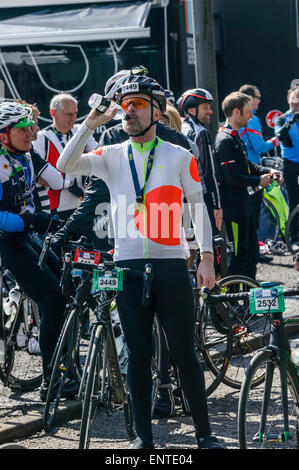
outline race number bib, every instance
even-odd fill
[[[94,270],[93,272],[92,293],[98,292],[102,290],[108,290],[123,291],[123,269],[115,268],[109,271],[103,270]]]
[[[94,265],[98,265],[100,260],[100,252],[96,251],[86,251],[79,248],[77,248],[75,253],[74,260],[76,262],[84,264]]]
[[[139,92],[139,83],[128,83],[130,84],[123,85],[121,89],[121,93],[123,94],[127,92],[129,93],[132,92]]]
[[[249,298],[249,305],[251,314],[255,314],[282,312],[285,310],[285,305],[284,301],[283,288],[282,286],[275,286],[277,287],[265,288],[260,288],[250,289]]]

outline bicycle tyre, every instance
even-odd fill
[[[198,355],[200,361],[202,356],[203,360],[202,364],[204,372],[206,388],[206,397],[210,396],[216,389],[222,381],[229,366],[230,359],[232,352],[232,344],[233,338],[231,322],[226,310],[219,311],[219,316],[221,319],[221,328],[215,328],[212,322],[209,308],[207,309],[203,306],[200,310],[199,314],[198,325],[194,340],[195,346],[195,350]]]
[[[241,388],[238,407],[238,431],[239,445],[241,449],[256,448],[268,448],[289,447],[293,448],[299,445],[298,427],[299,413],[299,395],[298,376],[296,380],[294,371],[288,367],[287,371],[288,389],[290,392],[288,399],[289,411],[293,410],[297,415],[289,415],[290,425],[291,432],[295,435],[296,439],[285,439],[282,426],[282,417],[280,412],[279,399],[281,396],[281,387],[280,380],[276,380],[276,373],[280,378],[279,363],[275,357],[275,353],[270,349],[266,349],[261,351],[254,357],[249,366]],[[267,368],[269,373],[273,371],[273,382],[269,384],[268,375],[264,382],[256,387],[252,387],[256,373],[258,373],[259,368]],[[270,430],[261,436],[259,426],[263,421],[263,416],[262,407],[264,400],[265,392],[271,393],[269,396],[269,404],[267,412],[268,424],[266,421],[265,431]],[[273,439],[266,442],[263,437],[266,435]],[[281,437],[281,442],[275,437],[277,436]]]
[[[68,374],[74,378],[74,374],[77,380],[80,378],[75,357],[76,351],[76,346],[75,341],[80,329],[80,323],[76,309],[72,309],[67,315],[57,345],[57,350],[55,356],[48,389],[43,416],[43,426],[45,431],[49,432],[54,426],[58,408],[63,392],[64,385]]]
[[[247,367],[253,357],[260,349],[268,344],[270,329],[270,322],[267,316],[261,316],[251,315],[249,309],[249,303],[246,299],[245,301],[238,301],[237,304],[244,310],[241,318],[235,316],[233,312],[230,312],[233,331],[233,348],[229,366],[222,380],[223,383],[232,388],[240,390]],[[236,275],[225,278],[220,280],[219,284],[222,290],[228,288],[229,292],[234,291],[240,292],[259,287],[259,283],[255,280],[246,276]],[[254,379],[252,386],[256,386],[264,380],[264,373]],[[244,326],[243,321],[245,322],[245,330],[241,331]]]
[[[8,386],[11,390],[23,393],[29,392],[35,390],[41,385],[42,379],[42,358],[40,352],[30,352],[30,347],[33,343],[28,343],[33,340],[37,345],[40,325],[40,316],[37,304],[27,296],[23,296],[22,303],[18,314],[20,321],[16,322],[22,329],[23,334],[21,340],[18,345],[20,330],[18,332],[14,331],[11,342],[6,345],[6,366],[9,370],[8,382]]]
[[[297,205],[290,213],[287,221],[285,234],[286,242],[288,248],[290,252],[290,253],[294,254],[298,252],[299,250],[299,239],[296,244],[292,243],[291,237],[291,233],[292,223],[294,222],[295,218],[299,218],[299,205]]]
[[[100,371],[102,367],[101,363],[103,351],[107,345],[106,332],[102,325],[97,325],[90,357],[90,362],[86,365],[88,372],[84,394],[80,429],[79,446],[80,449],[88,449],[89,447],[92,424],[98,407],[99,399],[100,377]],[[103,372],[102,379],[102,384],[105,380],[105,374],[107,373],[107,369],[102,371]]]

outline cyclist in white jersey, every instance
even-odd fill
[[[153,265],[153,279],[150,306],[141,306],[141,280],[126,279],[123,291],[119,294],[117,306],[129,349],[128,383],[130,388],[137,439],[132,443],[132,449],[154,448],[151,425],[151,382],[152,328],[153,316],[156,311],[167,337],[170,353],[178,368],[182,385],[188,401],[195,427],[198,448],[223,448],[216,438],[212,436],[208,416],[203,371],[193,348],[194,326],[194,311],[192,289],[185,258],[185,241],[182,226],[183,197],[190,203],[193,223],[202,258],[197,274],[198,284],[213,288],[215,281],[211,227],[206,208],[203,202],[201,186],[195,159],[189,152],[180,147],[163,141],[156,137],[156,124],[166,106],[165,92],[154,79],[144,76],[130,75],[118,91],[118,100],[126,114],[123,124],[125,130],[130,136],[129,140],[120,144],[100,148],[90,153],[82,154],[86,141],[96,128],[113,118],[117,110],[113,103],[103,115],[93,109],[74,137],[69,141],[58,160],[57,167],[60,171],[75,174],[94,175],[103,179],[110,190],[115,240],[115,258],[117,265],[141,270],[148,261]]]

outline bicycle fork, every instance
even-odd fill
[[[281,432],[265,432],[267,421],[268,411],[275,367],[275,361],[268,362],[266,366],[266,370],[264,386],[264,390],[263,403],[261,417],[260,428],[253,440],[265,443],[272,442],[284,442],[292,439],[289,430],[288,403],[287,369],[287,359],[285,356],[285,352],[283,349],[273,348],[277,357],[279,366],[281,390],[283,422],[283,428]]]

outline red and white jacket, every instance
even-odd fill
[[[71,193],[68,189],[70,185],[75,179],[79,187],[83,190],[83,176],[62,173],[64,184],[62,190],[57,190],[49,189],[37,184],[38,193],[43,210],[48,211],[56,209],[58,212],[76,209],[80,201],[78,197]],[[56,163],[64,147],[72,136],[77,132],[79,125],[75,124],[73,128],[66,134],[59,134],[50,126],[38,132],[37,138],[33,143],[34,150],[46,161],[56,168]],[[99,146],[95,139],[91,136],[88,140],[85,150],[86,152],[90,152]]]

